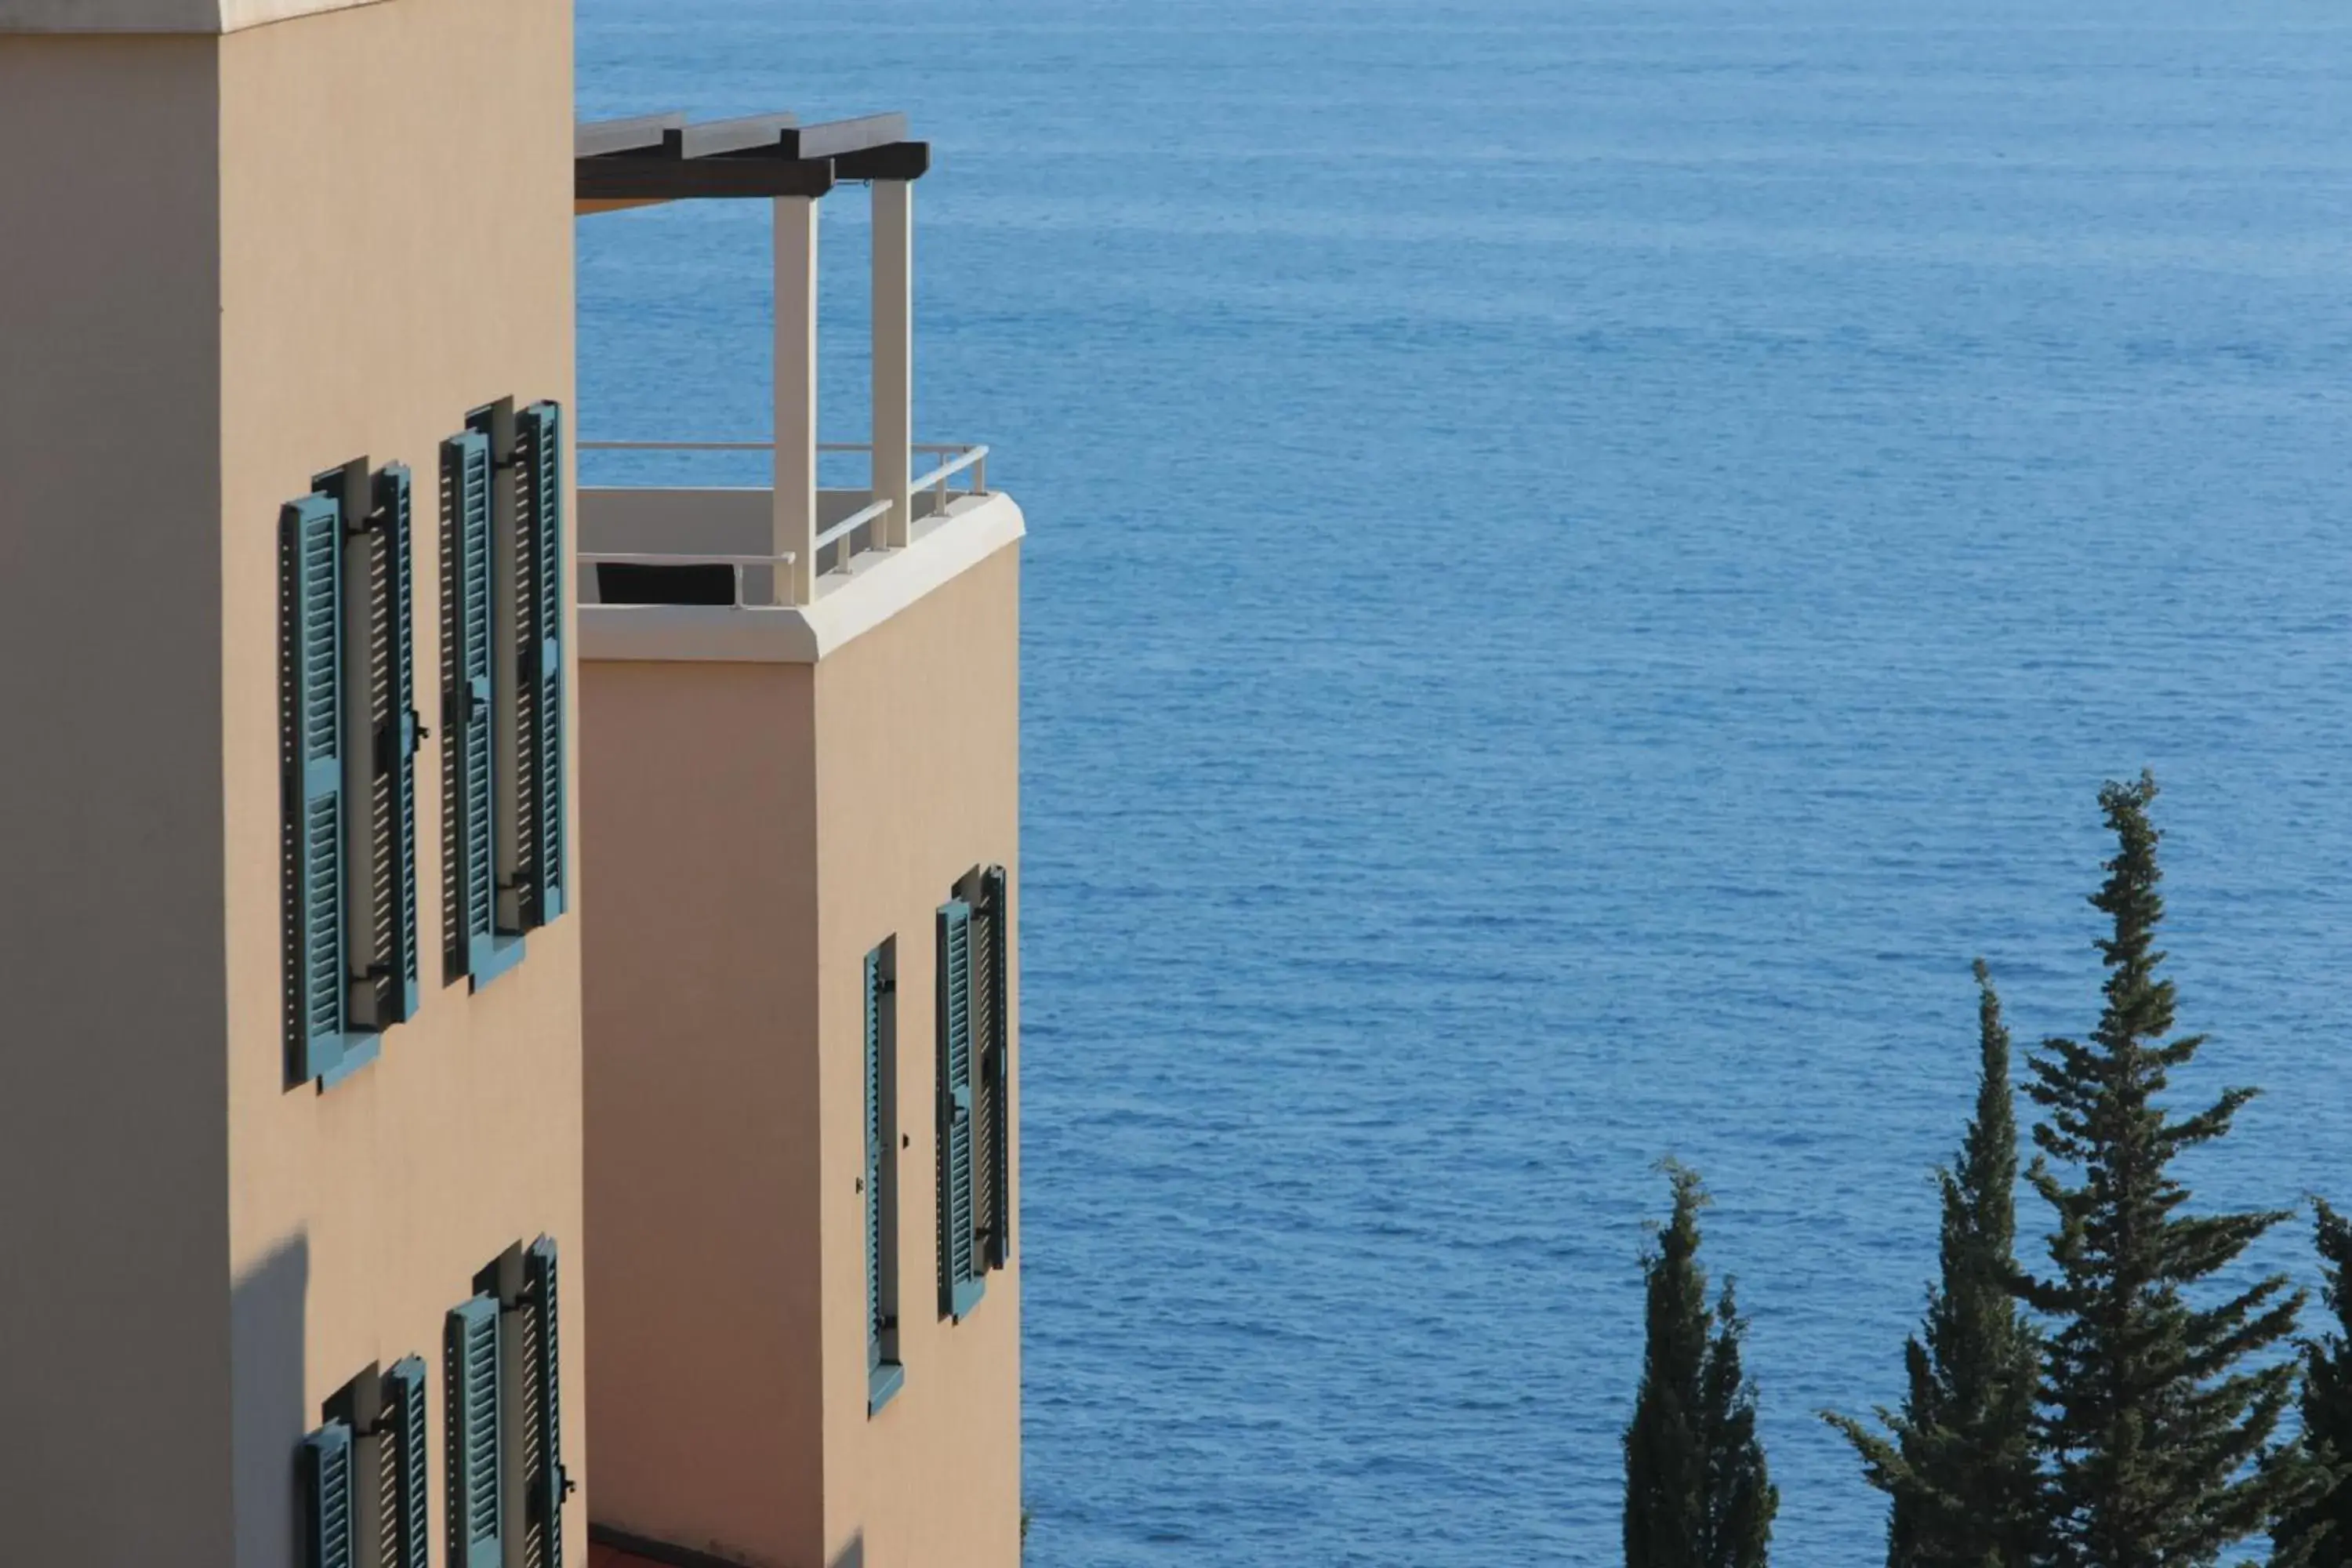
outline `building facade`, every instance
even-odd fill
[[[11,1561],[187,1568],[548,1568],[559,1563],[1011,1564],[1018,1556],[1018,508],[984,486],[983,450],[913,443],[912,199],[929,156],[896,117],[802,129],[787,116],[701,127],[671,116],[574,132],[571,0],[0,0],[0,983],[12,1001],[0,1047],[0,1392]],[[572,232],[579,215],[688,196],[772,201],[779,223],[775,482],[756,491],[576,489]],[[844,181],[870,183],[879,243],[870,483],[821,489],[814,410],[816,213]]]
[[[569,1290],[581,1238],[580,922],[571,904],[567,608],[533,619],[542,579],[561,586],[565,416],[573,400],[569,0],[402,0],[362,5],[0,3],[0,126],[19,146],[0,183],[0,718],[17,737],[0,779],[0,978],[14,999],[0,1065],[0,1391],[12,1561],[253,1568],[341,1560],[480,1564],[586,1530],[562,1474],[585,1458],[578,1291]],[[470,464],[475,626],[462,626],[444,474]],[[493,907],[479,942],[466,934],[467,898],[487,880]],[[540,573],[530,532],[552,526],[560,544]],[[472,660],[479,679],[449,690],[450,661]]]
[[[778,309],[774,483],[760,489],[586,488],[580,496],[583,835],[595,858],[598,900],[585,932],[587,1219],[593,1325],[589,1352],[596,1542],[625,1561],[1009,1568],[1020,1556],[1017,1021],[1019,508],[984,485],[984,449],[913,443],[913,194],[929,153],[889,117],[802,129],[777,116],[711,126],[646,121],[583,129],[582,194],[602,205],[694,199],[760,199],[773,205]],[[866,180],[874,226],[872,443],[820,444],[814,405],[819,215],[836,178]],[[865,486],[827,489],[816,479],[821,452],[871,465]],[[736,164],[764,160],[764,184]]]

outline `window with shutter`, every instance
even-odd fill
[[[377,602],[371,617],[375,631],[370,709],[374,780],[375,949],[372,969],[377,1018],[386,1026],[415,1016],[420,1002],[420,980],[416,847],[415,757],[423,736],[415,704],[412,477],[405,465],[394,464],[374,475],[373,528],[375,538]]]
[[[904,1384],[904,1373],[898,1345],[898,1295],[897,1275],[895,1108],[895,1073],[890,1057],[895,985],[893,944],[887,943],[867,953],[864,964],[863,1038],[866,1142],[862,1181],[866,1250],[869,1415],[881,1410]]]
[[[383,1413],[380,1432],[383,1479],[381,1485],[383,1563],[389,1568],[429,1568],[428,1426],[426,1413],[426,1368],[422,1359],[411,1356],[394,1364],[383,1376]]]
[[[565,736],[562,506],[562,423],[560,405],[541,401],[516,416],[517,505],[515,670],[517,693],[519,889],[520,925],[526,930],[550,922],[563,913],[565,900]]]
[[[287,504],[281,514],[282,751],[286,760],[284,819],[288,999],[292,1079],[332,1081],[346,1073],[347,1016],[341,688],[341,508],[334,497],[314,494]]]
[[[497,772],[493,563],[494,471],[490,437],[470,428],[443,443],[445,689],[444,693],[445,909],[448,966],[479,988],[520,959],[521,939],[501,931],[497,919]]]
[[[479,1295],[451,1310],[447,1317],[445,1369],[449,1568],[502,1568],[504,1521],[499,1433],[501,1364],[499,1340],[499,1304],[496,1296]]]
[[[527,1501],[525,1560],[536,1568],[562,1568],[563,1560],[562,1504],[572,1487],[562,1458],[561,1377],[557,1245],[543,1235],[525,1253],[523,1411],[524,1480]]]
[[[1010,1179],[1010,1079],[1009,961],[1013,932],[1006,872],[1003,867],[991,867],[980,876],[979,923],[982,937],[976,958],[975,992],[984,1000],[976,1007],[981,1051],[978,1129],[982,1149],[978,1161],[985,1198],[976,1219],[982,1240],[982,1267],[989,1270],[1004,1268],[1009,1256],[1013,1205]]]
[[[959,898],[941,907],[938,918],[937,1073],[939,1263],[941,1315],[961,1320],[978,1305],[985,1290],[974,1225],[974,1131],[971,905]]]
[[[357,1562],[353,1436],[348,1424],[332,1420],[305,1437],[300,1450],[299,1480],[302,1497],[305,1568],[361,1568]]]
[[[410,475],[398,464],[373,473],[362,458],[317,477],[312,494],[283,509],[283,619],[287,804],[288,1015],[291,1039],[289,1079],[331,1086],[376,1056],[383,1030],[415,1015],[419,998],[415,868],[415,754],[420,736],[413,704],[414,635]]]

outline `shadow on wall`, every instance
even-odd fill
[[[312,1423],[305,1401],[308,1239],[298,1237],[279,1247],[236,1281],[233,1289],[230,1328],[232,1364],[232,1472],[236,1563],[242,1568],[298,1568],[300,1525],[295,1480],[298,1449]]]
[[[588,1568],[764,1568],[748,1560],[677,1546],[602,1526],[593,1526]],[[832,1561],[828,1568],[864,1568],[865,1556],[861,1531]]]

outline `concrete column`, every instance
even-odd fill
[[[888,546],[904,547],[908,542],[911,519],[912,340],[912,181],[872,181],[872,500],[890,500],[881,536]]]
[[[818,201],[805,197],[781,197],[774,202],[774,350],[775,443],[773,479],[773,552],[795,556],[790,566],[777,569],[775,600],[782,605],[806,605],[813,599],[817,508],[817,318]]]

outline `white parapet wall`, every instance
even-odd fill
[[[597,602],[593,563],[583,563],[578,585],[581,656],[583,659],[779,663],[813,663],[1024,537],[1025,521],[1019,507],[1005,494],[954,497],[946,513],[917,519],[907,548],[858,553],[845,567],[816,578],[814,601],[796,607],[761,603],[760,584],[746,582],[746,605],[605,605]],[[754,555],[766,548],[771,493],[764,489],[582,489],[578,504],[580,552],[585,556],[612,552],[658,552],[689,564],[694,556]],[[826,491],[820,519],[846,517],[865,499],[862,491]]]

